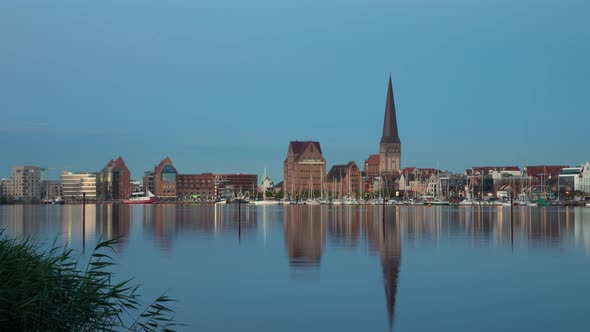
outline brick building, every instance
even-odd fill
[[[332,166],[327,176],[327,189],[331,197],[341,197],[345,196],[352,197],[362,197],[361,191],[363,182],[359,168],[354,161],[351,161],[346,164]]]
[[[232,193],[235,195],[244,194],[242,195],[249,194],[252,198],[256,195],[258,183],[258,176],[255,174],[228,173],[226,174],[214,174],[214,182],[216,185],[216,192],[218,196],[227,196]]]
[[[202,174],[178,174],[177,189],[178,197],[182,199],[191,199],[212,200],[216,197],[216,191],[215,178],[212,173],[204,173]]]
[[[362,174],[364,183],[364,193],[370,193],[378,189],[380,187],[374,184],[379,176],[379,169],[380,165],[379,160],[379,154],[372,154],[365,160]]]
[[[225,174],[205,173],[197,174],[179,174],[172,162],[170,158],[167,157],[156,165],[153,172],[145,172],[143,179],[144,189],[149,190],[159,198],[174,200],[213,200],[223,195],[228,196],[249,193],[252,197],[256,191],[258,178],[256,174],[231,173]]]
[[[131,193],[131,181],[130,172],[121,156],[114,160],[110,160],[105,166],[97,175],[96,182],[97,180],[97,199],[104,200],[109,200],[126,199],[130,197]]]
[[[321,191],[322,180],[326,175],[326,163],[322,153],[320,143],[316,141],[290,141],[288,150],[287,157],[284,161],[284,176],[283,189],[286,195],[295,195],[309,190],[317,191]]]
[[[159,163],[159,164],[155,166],[154,171],[153,177],[154,185],[154,194],[159,198],[177,199],[177,177],[178,173],[171,160],[168,156]]]

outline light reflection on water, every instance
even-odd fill
[[[590,322],[581,308],[589,304],[589,299],[572,299],[571,294],[590,294],[590,286],[586,281],[590,276],[590,208],[482,207],[370,206],[258,206],[170,205],[159,204],[142,206],[112,205],[87,205],[85,215],[86,244],[91,248],[101,236],[107,239],[120,237],[121,241],[116,248],[121,261],[121,271],[138,277],[148,288],[148,293],[158,294],[162,286],[181,301],[177,318],[197,329],[222,331],[235,329],[278,330],[378,330],[435,329],[472,330],[474,326],[467,323],[477,320],[479,330],[560,329],[585,331]],[[46,244],[53,241],[76,248],[81,248],[82,210],[80,205],[50,206],[13,205],[0,207],[0,226],[10,235],[31,237]],[[547,292],[544,280],[550,282],[555,291],[549,292],[555,305],[567,309],[568,321],[551,316],[555,308],[546,309],[540,306],[537,293]],[[232,302],[245,304],[234,319],[228,319],[227,304]],[[434,306],[440,301],[459,310],[453,315],[443,306]],[[543,316],[532,318],[525,313],[533,309]],[[432,311],[428,320],[421,316],[423,310]],[[509,320],[513,324],[507,327],[496,322]],[[533,288],[526,290],[516,286],[524,283]],[[482,315],[481,310],[492,311],[492,316]],[[511,300],[521,305],[512,307]]]

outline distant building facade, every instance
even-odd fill
[[[63,197],[63,192],[61,182],[58,180],[48,180],[42,182],[42,198],[48,200],[55,200],[55,199]]]
[[[142,188],[144,192],[150,191],[149,192],[153,193],[155,192],[154,181],[154,172],[152,171],[146,171],[143,176],[142,179]]]
[[[272,180],[268,177],[265,177],[261,182],[258,188],[258,192],[273,191],[274,189],[274,184]]]
[[[235,195],[248,193],[252,195],[256,192],[257,184],[257,174],[251,174],[233,173],[223,174],[207,173],[195,174],[180,174],[177,170],[169,157],[166,158],[156,165],[153,172],[145,172],[143,179],[144,190],[146,189],[153,193],[159,198],[174,200],[214,200],[225,194],[230,195]]]
[[[380,143],[380,147],[379,160],[380,164],[379,171],[382,173],[392,173],[401,169],[401,142],[399,138],[397,125],[396,112],[394,101],[391,75],[389,78],[388,89],[387,93],[382,137]]]
[[[588,162],[576,167],[570,167],[562,168],[559,174],[558,188],[558,192],[559,196],[573,196],[574,192],[579,191],[585,193],[586,195],[590,194],[590,162]]]
[[[439,188],[438,187],[437,170],[433,168],[427,168],[407,167],[402,170],[398,183],[398,187],[400,191],[403,191],[403,196],[411,198],[418,197],[425,195],[432,195],[437,196]]]
[[[202,174],[178,174],[177,190],[179,198],[186,200],[196,198],[204,200],[211,200],[216,198],[214,176],[212,173],[204,173]]]
[[[577,188],[577,190],[581,191],[587,194],[587,195],[590,194],[590,162],[587,162],[580,167],[582,168],[579,179],[579,184]]]
[[[61,175],[60,178],[63,194],[64,200],[79,200],[83,198],[83,194],[86,193],[86,199],[92,200],[96,200],[96,173],[74,173],[68,172]]]
[[[257,191],[258,181],[258,175],[256,174],[230,173],[225,174],[214,174],[214,182],[216,185],[216,195],[220,196],[231,192],[235,195],[243,195],[247,194],[251,196],[255,195]]]
[[[379,172],[380,165],[379,158],[379,154],[371,154],[365,161],[363,167],[362,175],[364,184],[364,193],[371,193],[375,191],[379,190],[379,179],[380,181]]]
[[[178,173],[171,160],[168,156],[159,163],[159,164],[155,166],[154,171],[153,180],[154,178],[154,194],[160,198],[177,199],[177,177]]]
[[[6,179],[2,179],[0,183],[0,195],[3,197],[12,197],[12,179],[10,178]]]
[[[10,178],[5,181],[3,186],[7,197],[9,196],[17,200],[30,201],[38,200],[42,197],[41,184],[42,170],[40,167],[32,166],[16,166],[12,168],[12,174]]]
[[[352,197],[362,198],[363,187],[363,183],[360,170],[354,161],[351,161],[346,164],[333,166],[328,173],[326,181],[327,181],[327,189],[330,194],[330,197],[336,198],[345,196]]]
[[[97,198],[103,200],[111,200],[126,199],[130,197],[131,193],[131,179],[130,172],[122,158],[119,157],[115,160],[110,160],[101,171],[97,174]]]
[[[316,191],[320,191],[323,179],[326,175],[326,162],[322,154],[320,143],[316,141],[290,141],[288,150],[287,157],[284,161],[284,174],[283,189],[286,196],[293,196],[303,192]]]

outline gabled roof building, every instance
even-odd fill
[[[336,198],[345,196],[354,197],[362,197],[362,180],[360,170],[354,161],[351,161],[346,164],[332,166],[326,177],[328,193],[331,193],[331,197]]]
[[[131,181],[130,172],[121,156],[115,160],[110,160],[101,171],[97,174],[96,181],[97,190],[96,194],[98,199],[107,200],[128,199],[131,194]]]
[[[323,180],[326,174],[326,162],[322,154],[322,150],[319,142],[315,141],[290,141],[287,156],[284,162],[284,177],[283,188],[285,195],[294,198],[294,196],[306,192],[321,191]]]

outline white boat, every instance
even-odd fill
[[[261,200],[250,202],[253,203],[255,205],[279,205],[280,203],[280,201],[276,200],[271,200],[267,199],[265,200]]]
[[[136,196],[129,199],[123,201],[123,204],[153,204],[157,203],[157,199],[156,199],[155,195],[148,190],[146,188],[146,192],[144,196],[137,196],[137,193],[133,193],[132,195],[136,195]]]

